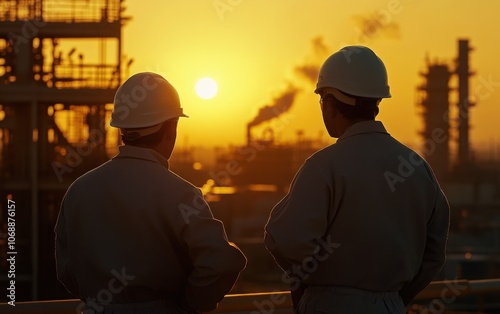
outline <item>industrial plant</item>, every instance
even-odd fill
[[[443,276],[447,278],[491,278],[500,276],[500,158],[491,153],[488,157],[484,151],[475,151],[470,141],[471,117],[474,113],[473,108],[481,103],[474,103],[472,99],[480,99],[479,95],[470,95],[470,79],[474,74],[470,67],[470,54],[472,50],[468,39],[458,39],[457,44],[457,58],[451,62],[431,62],[427,60],[427,69],[421,75],[424,81],[417,89],[417,106],[423,118],[423,128],[420,133],[423,155],[432,167],[448,199],[451,209],[451,220],[447,262]],[[457,82],[453,87],[450,81]],[[457,99],[454,104],[450,99]]]
[[[32,300],[52,298],[62,291],[57,282],[54,265],[54,247],[53,230],[57,217],[61,200],[68,186],[81,174],[109,159],[107,148],[117,146],[117,136],[112,137],[105,124],[109,120],[114,94],[122,79],[125,67],[122,56],[122,28],[126,21],[121,0],[74,1],[39,0],[23,1],[9,1],[0,4],[0,194],[1,200],[12,199],[17,204],[16,222],[18,259],[16,265],[18,300]],[[2,201],[0,216],[5,234],[7,230],[7,209]],[[4,240],[2,249],[4,257],[6,244]],[[7,277],[1,276],[2,283],[6,283]]]
[[[0,273],[7,273],[7,199],[14,200],[16,205],[17,301],[65,299],[70,297],[56,277],[54,253],[54,228],[62,198],[69,185],[79,176],[111,158],[120,142],[117,131],[108,127],[115,91],[128,74],[132,59],[126,59],[122,50],[122,29],[130,19],[125,13],[122,0],[20,0],[3,0],[0,6],[0,200]],[[500,157],[482,158],[470,141],[471,119],[475,106],[481,106],[470,93],[472,49],[468,39],[458,39],[456,60],[425,61],[425,70],[420,73],[422,82],[416,89],[416,105],[424,124],[419,134],[421,145],[420,150],[435,172],[450,203],[452,214],[447,263],[439,279],[479,279],[500,277]],[[210,168],[199,166],[189,149],[175,151],[171,161],[171,169],[200,187],[211,207],[215,217],[223,220],[230,240],[239,245],[248,257],[249,264],[236,288],[238,292],[250,292],[252,288],[287,289],[280,280],[282,274],[262,244],[263,229],[272,207],[285,195],[296,172],[310,155],[328,144],[320,138],[309,138],[299,130],[294,141],[282,142],[276,139],[276,130],[272,123],[296,104],[298,90],[292,86],[263,108],[241,128],[246,130],[244,144],[216,150],[216,164]],[[0,276],[0,286],[7,286],[7,277]],[[0,302],[7,301],[2,293]]]

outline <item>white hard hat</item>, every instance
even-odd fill
[[[391,98],[390,94],[386,69],[381,59],[370,49],[364,46],[347,46],[330,56],[324,63],[320,69],[315,93],[319,93],[320,90],[326,88],[333,88],[345,93],[361,97],[374,98],[378,99],[383,98]]]
[[[123,129],[145,128],[152,127],[151,130],[145,129],[141,134],[142,136],[153,133],[159,130],[159,124],[170,119],[178,117],[189,117],[183,113],[177,91],[168,81],[158,74],[149,72],[142,72],[134,75],[127,79],[117,90],[114,99],[114,107],[110,123],[111,126]]]

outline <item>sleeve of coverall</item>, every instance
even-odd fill
[[[449,224],[449,205],[441,189],[438,187],[436,202],[431,216],[427,226],[427,233],[425,250],[419,270],[415,278],[401,289],[399,293],[405,305],[406,305],[422,290],[434,279],[441,269],[445,261],[445,255]]]
[[[186,245],[192,261],[193,269],[188,278],[188,282],[185,291],[185,305],[194,310],[204,312],[213,310],[217,308],[217,303],[231,290],[239,275],[246,265],[246,259],[242,252],[234,245],[229,243],[221,221],[214,219],[209,207],[199,190],[195,189],[183,197],[185,201],[179,208],[182,228],[179,235],[181,241]]]
[[[280,267],[287,271],[294,265],[301,265],[305,258],[313,256],[318,246],[318,239],[323,237],[326,231],[328,222],[328,213],[330,206],[332,192],[326,182],[319,168],[308,159],[294,178],[289,192],[273,209],[265,229],[265,245],[273,256]]]
[[[63,284],[68,291],[74,295],[78,296],[78,287],[71,272],[70,267],[70,263],[67,240],[67,230],[64,205],[65,203],[63,198],[63,200],[59,214],[54,231],[55,233],[55,249],[56,267],[57,277],[59,281]]]

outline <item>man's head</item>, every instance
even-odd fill
[[[174,87],[160,75],[149,72],[145,72],[136,74],[129,78],[119,87],[115,95],[114,104],[110,125],[114,127],[120,128],[123,144],[156,149],[162,149],[160,153],[169,158],[175,143],[177,122],[179,117],[187,117],[181,108],[178,94]]]
[[[378,106],[382,98],[387,98],[391,97],[387,80],[387,71],[382,61],[369,48],[362,46],[347,46],[330,56],[321,67],[315,92],[320,95],[321,99],[323,119],[330,136],[339,137],[347,127],[357,122],[367,120],[373,120],[379,111]]]

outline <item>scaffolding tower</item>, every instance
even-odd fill
[[[421,74],[426,81],[418,89],[417,107],[422,109],[424,128],[420,134],[424,142],[422,149],[425,157],[433,168],[438,178],[442,179],[446,173],[457,167],[469,167],[473,162],[469,141],[470,121],[470,114],[469,109],[474,106],[469,97],[469,80],[474,73],[469,70],[469,54],[471,50],[468,39],[458,39],[458,56],[451,72],[446,62],[441,63],[437,62],[432,63],[427,60],[427,71]],[[458,85],[455,90],[457,91],[458,102],[456,110],[451,110],[455,114],[450,118],[450,110],[449,98],[451,89],[449,83],[452,76],[457,76]],[[456,143],[456,155],[456,159],[452,168],[450,161],[450,126],[452,136]]]
[[[469,100],[469,83],[470,77],[474,74],[469,69],[469,52],[473,49],[469,47],[469,41],[466,39],[462,39],[458,41],[458,56],[456,68],[456,72],[459,81],[458,86],[458,95],[459,99],[458,106],[458,110],[459,114],[458,119],[458,130],[459,134],[458,143],[458,163],[461,165],[466,165],[470,163],[471,159],[469,135],[470,126],[469,117],[469,108],[475,105]]]
[[[420,134],[423,140],[423,145],[422,149],[424,157],[432,167],[438,179],[442,179],[449,169],[450,156],[449,151],[450,126],[449,119],[449,95],[450,89],[449,84],[451,73],[447,65],[444,63],[434,62],[436,63],[428,63],[428,71],[421,74],[425,81],[418,89],[420,93],[420,99],[417,104],[421,110],[424,123],[424,127]]]
[[[116,144],[116,140],[105,126],[109,119],[111,102],[122,77],[122,27],[128,19],[124,14],[123,0],[2,0],[0,4],[0,210],[0,235],[5,235],[7,216],[7,198],[16,202],[16,248],[17,252],[16,273],[17,300],[35,300],[57,297],[57,291],[64,292],[56,279],[54,261],[54,235],[53,231],[62,197],[65,191],[75,178],[108,159],[107,148]],[[0,238],[0,248],[5,254],[5,242]],[[0,281],[5,288],[7,277],[1,276]],[[7,266],[2,260],[0,266],[2,274]]]

